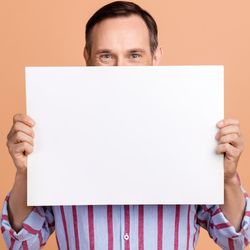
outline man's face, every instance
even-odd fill
[[[140,66],[145,65],[150,66],[159,64],[159,59],[160,55],[159,48],[153,56],[151,53],[149,39],[149,32],[147,27],[142,18],[136,15],[132,15],[128,17],[121,17],[105,19],[94,26],[91,35],[91,54],[89,55],[85,49],[84,54],[87,66]]]

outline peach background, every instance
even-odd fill
[[[215,0],[205,1],[194,0],[184,1],[172,0],[162,1],[136,0],[154,16],[158,22],[160,34],[160,41],[165,51],[162,65],[209,64],[225,64],[225,111],[226,117],[235,117],[240,119],[246,144],[246,148],[239,164],[240,175],[246,189],[250,191],[250,174],[248,170],[250,149],[250,123],[249,112],[250,102],[249,98],[250,84],[250,17],[249,13],[250,5],[249,0],[233,1],[223,0],[219,1]],[[10,128],[13,114],[19,112],[25,112],[24,66],[46,66],[85,65],[82,56],[82,51],[84,43],[84,24],[94,11],[108,1],[77,0],[73,1],[65,0],[42,1],[24,0],[21,1],[1,1],[0,28],[1,32],[0,47],[0,169],[0,200],[3,201],[5,195],[10,189],[13,181],[15,170],[5,146],[7,133]],[[206,233],[202,232],[197,249],[219,249],[208,237]],[[52,237],[45,249],[56,249],[54,237]],[[3,241],[0,236],[0,249],[4,249]]]

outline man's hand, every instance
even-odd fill
[[[240,129],[240,124],[238,120],[234,119],[225,119],[218,122],[216,126],[220,129],[216,135],[216,139],[217,139],[219,144],[218,145],[216,149],[216,153],[220,154],[224,153],[224,180],[225,184],[234,181],[238,179],[237,174],[237,166],[239,159],[244,147],[243,140],[241,136]]]
[[[26,171],[27,163],[27,156],[32,153],[33,149],[33,140],[34,136],[33,127],[35,123],[34,122],[31,118],[26,115],[22,114],[16,114],[13,118],[13,125],[7,137],[7,146],[10,154],[17,169],[17,172],[22,172]]]
[[[10,154],[13,160],[17,170],[14,184],[10,194],[8,205],[9,219],[13,229],[17,232],[22,228],[22,224],[24,220],[32,210],[32,207],[27,207],[27,156],[32,153],[33,149],[33,142],[34,134],[33,130],[34,122],[31,118],[26,115],[22,114],[18,114],[13,117],[13,125],[7,137],[7,146]]]
[[[218,145],[216,149],[217,153],[224,154],[224,204],[220,205],[220,207],[225,216],[234,227],[238,233],[241,229],[241,225],[242,219],[244,215],[245,209],[245,199],[242,191],[240,186],[241,186],[237,173],[237,166],[239,159],[244,147],[243,142],[240,131],[240,124],[238,120],[234,119],[225,119],[217,123],[217,127],[220,129],[216,135],[216,139],[218,140]]]

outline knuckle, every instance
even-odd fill
[[[29,143],[28,142],[24,142],[24,148],[27,150],[32,150],[33,146]]]
[[[225,144],[222,144],[220,150],[221,148],[221,152],[225,152],[226,151],[226,147]]]
[[[12,126],[8,133],[6,137],[8,139],[10,136],[12,132]]]
[[[220,139],[220,142],[223,143],[225,142],[225,137],[223,135]]]
[[[20,114],[18,113],[13,116],[13,121],[16,122],[20,116]]]
[[[12,130],[7,134],[6,139],[9,140],[10,140],[12,135]]]
[[[233,133],[233,138],[236,139],[240,139],[240,138],[239,134],[235,133],[234,135]]]
[[[9,147],[10,145],[10,141],[8,139],[6,142],[6,146]]]
[[[13,149],[14,148],[8,148],[8,151],[11,156],[13,156],[15,152]]]
[[[13,121],[14,123],[17,122],[24,120],[25,116],[25,115],[21,113],[18,113],[13,116]]]
[[[16,134],[16,140],[21,140],[22,138],[22,133],[19,131],[17,131]]]
[[[8,142],[7,140],[6,145],[10,153],[12,150],[12,149],[11,145],[9,141]]]
[[[224,136],[226,133],[226,129],[224,128],[222,128],[220,132],[221,136]]]
[[[229,151],[230,147],[229,143],[225,143],[225,145],[224,146],[227,151],[228,149]]]
[[[19,131],[20,127],[20,123],[18,122],[16,122],[13,126],[13,131],[15,132]]]
[[[230,140],[234,141],[235,140],[239,137],[238,134],[233,134],[230,136]]]
[[[221,137],[222,144],[223,143],[227,143],[229,139],[230,140],[231,139],[227,136],[225,136]]]

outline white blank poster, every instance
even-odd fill
[[[223,156],[215,153],[217,142],[214,137],[217,131],[216,123],[224,117],[223,66],[160,66],[158,67],[26,67],[27,114],[35,120],[35,148],[28,160],[28,205],[75,205],[98,204],[216,204],[223,203]]]

